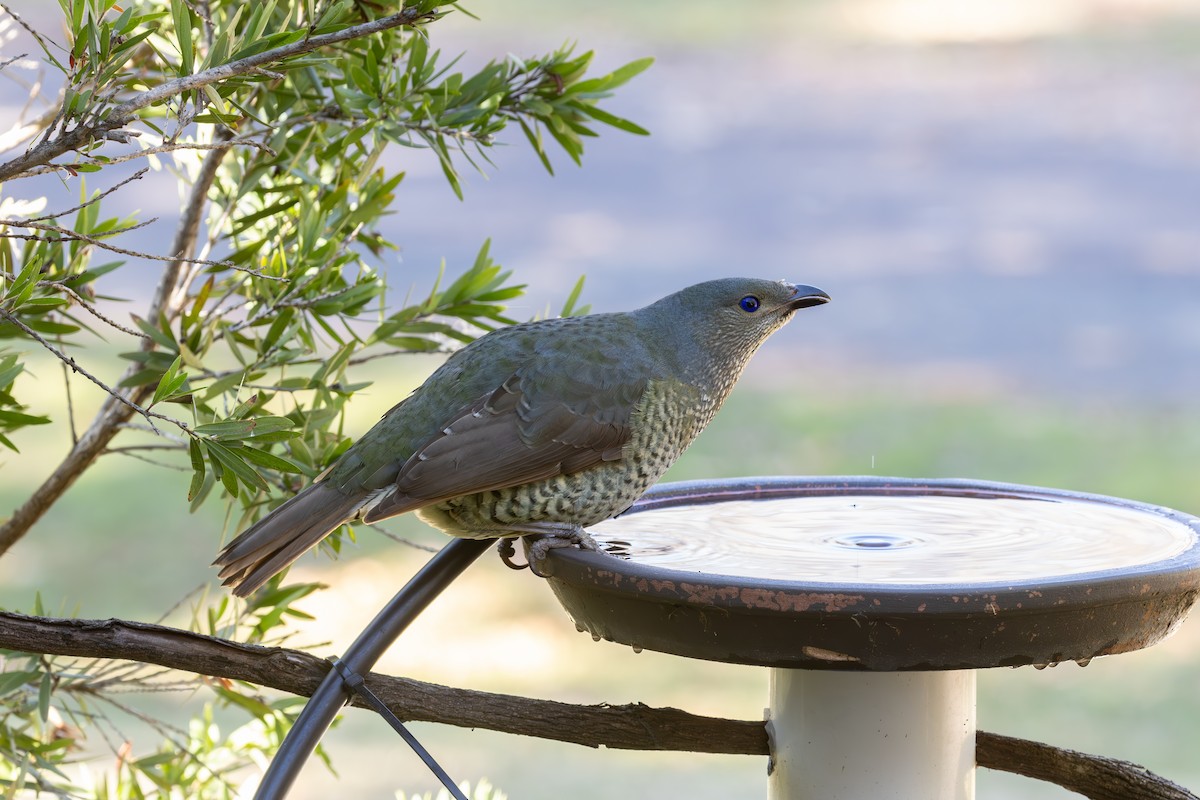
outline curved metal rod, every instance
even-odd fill
[[[455,579],[489,547],[493,540],[455,538],[439,551],[392,599],[363,630],[340,659],[352,671],[365,675],[407,626]],[[326,730],[350,696],[337,670],[331,669],[301,713],[269,766],[255,795],[255,800],[282,800]]]

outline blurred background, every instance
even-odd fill
[[[392,155],[406,172],[389,234],[404,246],[391,283],[400,291],[427,292],[438,263],[469,264],[482,241],[530,290],[511,315],[520,318],[556,310],[580,273],[588,276],[584,299],[599,311],[636,308],[690,282],[730,275],[782,277],[823,287],[835,302],[801,314],[760,352],[727,407],[667,479],[769,474],[859,474],[996,479],[1120,495],[1200,514],[1200,425],[1194,399],[1200,391],[1200,8],[1188,0],[974,0],[895,0],[603,3],[472,0],[479,22],[458,14],[432,28],[432,43],[447,55],[466,51],[465,68],[495,58],[545,51],[569,39],[596,51],[599,70],[654,55],[656,66],[620,91],[610,110],[651,129],[649,139],[608,131],[588,146],[582,169],[557,156],[553,179],[522,145],[496,154],[496,169],[466,178],[464,202],[453,197],[435,160],[409,150]],[[766,700],[766,670],[702,663],[593,642],[574,628],[539,580],[486,557],[429,610],[379,669],[439,683],[586,703],[643,702],[732,717],[759,718]],[[191,586],[215,586],[209,564],[225,526],[215,504],[194,517],[186,513],[187,476],[108,456],[0,565],[0,606],[28,610],[37,591],[50,612],[156,619]],[[1173,638],[1146,651],[1048,670],[992,670],[980,674],[980,728],[1136,762],[1200,791],[1200,623],[1193,619]],[[759,797],[765,795],[765,759],[609,751],[419,724],[417,731],[456,779],[486,777],[514,798]],[[317,618],[294,641],[337,653],[427,556],[366,533],[338,562],[306,556],[292,574],[333,586],[302,605]],[[380,719],[355,711],[326,740],[340,776],[311,763],[293,797],[383,797],[435,788],[435,782]],[[56,464],[67,444],[24,435],[21,454],[0,454],[0,501],[9,509]],[[437,361],[418,357],[376,371],[377,384],[354,403],[358,433],[419,382]],[[980,798],[1066,798],[1074,795],[1041,783],[980,771]],[[113,214],[175,203],[175,179],[164,173],[113,199]],[[53,208],[72,204],[79,187],[46,181]],[[49,398],[60,392],[58,366],[46,362],[37,376]],[[394,529],[433,547],[442,541],[407,518]],[[161,247],[172,219],[140,232]],[[28,0],[12,7],[33,19],[50,10]],[[5,86],[4,112],[15,114],[23,100]]]

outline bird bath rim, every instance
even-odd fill
[[[1178,555],[1140,565],[1019,581],[973,581],[969,583],[867,583],[739,577],[652,566],[605,553],[555,549],[536,565],[579,628],[596,637],[695,658],[772,666],[863,670],[954,669],[1077,661],[1146,647],[1173,632],[1200,593],[1200,519],[1164,507],[1101,495],[989,481],[984,480],[839,477],[764,477],[665,484],[652,488],[625,516],[680,505],[700,505],[735,500],[841,495],[913,497],[923,495],[1083,502],[1150,515],[1190,528],[1192,542]]]

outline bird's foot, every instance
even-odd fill
[[[499,540],[497,547],[497,551],[502,562],[511,569],[516,570],[521,570],[531,568],[528,562],[523,564],[517,563],[513,560],[516,554],[515,547],[511,538],[504,538]]]
[[[543,561],[550,550],[564,547],[577,546],[582,550],[598,551],[599,547],[593,538],[581,527],[576,526],[569,529],[551,532],[534,537],[526,537],[530,540],[528,549],[529,565],[534,573],[541,577],[546,577],[538,568],[538,564]]]

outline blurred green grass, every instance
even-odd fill
[[[1182,410],[910,385],[900,390],[873,380],[814,374],[804,386],[782,388],[761,369],[742,384],[710,428],[669,473],[668,480],[760,474],[864,474],[926,477],[966,477],[1038,484],[1129,497],[1196,513],[1195,456],[1200,440],[1200,420]],[[542,585],[527,573],[514,574],[486,556],[410,630],[380,668],[425,680],[585,703],[638,701],[727,716],[758,718],[765,700],[766,671],[631,651],[579,635]],[[88,617],[157,618],[191,587],[216,585],[208,565],[222,535],[225,515],[215,502],[193,516],[186,509],[187,475],[111,455],[77,484],[41,524],[0,562],[0,606],[28,610],[39,592],[47,608]],[[1200,767],[1193,758],[1200,741],[1200,635],[1193,620],[1173,639],[1142,652],[1097,660],[1084,671],[1071,664],[1052,670],[989,670],[980,675],[980,727],[1135,761],[1190,787],[1200,786]],[[602,798],[655,791],[699,798],[761,795],[766,789],[761,759],[598,751],[534,740],[422,725],[418,728],[459,778],[489,777],[512,796]],[[325,644],[317,652],[338,652],[427,556],[365,530],[340,561],[308,556],[296,567],[296,578],[326,580],[332,587],[306,604],[318,620],[301,631],[298,641]],[[297,798],[351,793],[385,797],[395,787],[410,791],[436,788],[418,764],[405,758],[383,773],[367,764],[395,761],[399,745],[377,719],[353,713],[328,742],[343,776],[337,780],[315,765],[306,771]],[[23,454],[4,458],[0,502],[10,508],[53,465],[60,430],[23,434]],[[391,365],[376,376],[386,381],[356,400],[350,430],[361,432],[433,364],[426,360]],[[980,797],[1066,798],[1066,793],[1022,780],[980,772]],[[392,529],[429,546],[445,541],[410,518],[401,518]]]
[[[736,393],[690,453],[665,479],[756,474],[868,474],[919,477],[961,477],[1025,483],[1122,496],[1200,514],[1200,499],[1195,490],[1195,458],[1200,449],[1200,419],[1185,409],[1081,402],[1078,398],[1053,399],[984,394],[906,391],[871,386],[816,389],[812,385],[774,391],[754,385]]]

